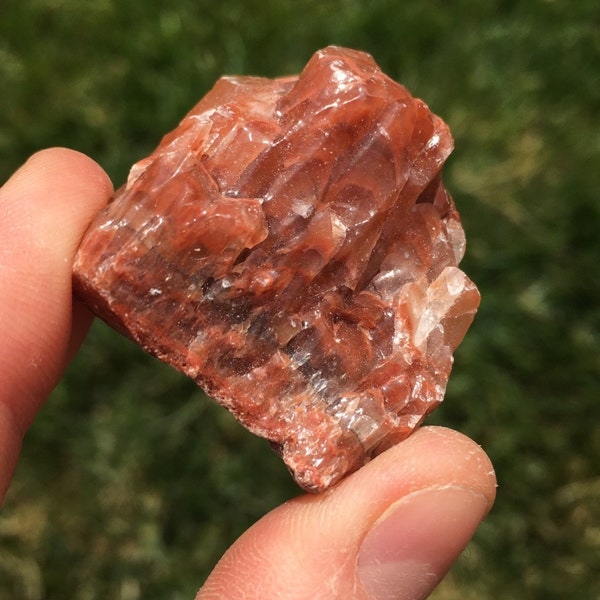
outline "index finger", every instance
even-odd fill
[[[22,436],[45,399],[59,381],[72,349],[80,343],[91,321],[91,315],[81,307],[74,306],[71,289],[71,275],[73,258],[79,242],[91,219],[107,201],[112,191],[112,185],[103,170],[87,156],[71,150],[55,148],[37,153],[28,160],[0,190],[0,388],[0,499],[4,495],[20,449]]]

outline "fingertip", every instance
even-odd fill
[[[337,497],[341,503],[359,505],[363,503],[373,506],[373,514],[380,514],[385,507],[397,499],[427,488],[450,487],[454,486],[472,490],[486,498],[489,509],[493,504],[496,492],[496,477],[491,461],[481,446],[465,435],[449,428],[434,426],[420,427],[408,438],[387,450],[341,482],[329,492]]]
[[[466,435],[450,428],[438,426],[425,426],[416,431],[411,440],[418,448],[417,452],[443,458],[441,469],[436,469],[435,473],[438,478],[442,476],[441,470],[446,469],[448,485],[455,484],[472,489],[475,493],[479,493],[486,497],[490,510],[495,500],[497,488],[497,480],[495,470],[489,457],[481,445]]]
[[[458,557],[492,507],[496,492],[496,477],[490,460],[481,447],[465,435],[444,427],[423,427],[406,440],[382,455],[380,460],[374,460],[371,471],[365,474],[372,484],[386,472],[390,478],[388,497],[397,497],[393,502],[381,505],[376,520],[369,526],[359,549],[357,563],[357,574],[368,597],[374,600],[389,600],[400,597],[425,598],[438,584]]]
[[[0,330],[3,336],[0,348],[0,487],[1,499],[16,463],[22,437],[40,406],[59,380],[66,363],[82,340],[91,320],[90,312],[72,304],[71,278],[73,257],[85,230],[94,216],[108,200],[112,191],[112,185],[107,175],[95,161],[79,152],[62,148],[50,148],[33,154],[0,189],[0,296],[3,300],[0,315]]]
[[[275,509],[241,537],[220,562],[199,594],[198,599],[221,597],[229,584],[240,586],[240,597],[249,598],[274,597],[277,593],[289,599],[312,598],[354,598],[364,600],[375,598],[421,597],[433,588],[462,550],[492,505],[495,495],[495,478],[490,461],[479,445],[462,434],[441,427],[426,427],[416,432],[408,439],[387,451],[323,494],[301,496]],[[239,581],[236,573],[245,573]]]
[[[0,294],[3,299],[3,309],[0,315],[0,326],[3,332],[3,342],[0,348],[0,374],[3,384],[0,401],[10,405],[21,428],[27,427],[36,411],[59,379],[67,357],[82,338],[90,319],[85,310],[78,309],[73,320],[71,283],[73,257],[83,234],[93,218],[110,197],[112,185],[107,175],[97,163],[82,153],[64,148],[50,148],[33,154],[0,190]]]
[[[77,176],[72,180],[75,185],[79,182],[84,182],[87,188],[91,187],[99,191],[99,196],[108,197],[113,191],[112,182],[102,167],[90,157],[80,151],[62,147],[52,147],[40,150],[31,155],[17,172],[28,171],[40,174],[51,172],[73,173]]]

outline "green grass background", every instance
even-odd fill
[[[484,446],[497,468],[499,485],[497,505],[433,599],[599,599],[600,589],[599,273],[600,243],[600,6],[596,0],[247,0],[1,0],[0,5],[0,181],[37,149],[60,144],[86,152],[103,165],[118,186],[133,162],[146,155],[222,74],[280,75],[298,72],[316,49],[332,43],[368,50],[387,73],[404,84],[450,124],[457,145],[446,169],[446,180],[461,212],[469,243],[464,268],[479,285],[484,300],[476,320],[459,352],[445,403],[429,421],[463,430]],[[298,493],[282,464],[263,441],[248,434],[191,383],[98,323],[79,355],[26,438],[23,456],[0,519],[0,598],[31,600],[80,599],[191,598],[221,553],[246,527],[275,505]]]

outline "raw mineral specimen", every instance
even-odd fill
[[[127,182],[88,230],[75,259],[74,290],[104,320],[193,379],[255,433],[270,440],[302,487],[320,492],[412,432],[443,398],[455,350],[471,323],[480,300],[476,287],[457,266],[466,246],[457,211],[440,178],[442,166],[454,146],[447,125],[402,86],[384,75],[368,54],[331,46],[315,54],[299,77],[272,79],[224,76],[150,156],[133,166]]]

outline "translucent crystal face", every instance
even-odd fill
[[[471,323],[480,299],[476,287],[457,266],[464,253],[465,239],[455,206],[440,180],[441,168],[453,145],[447,126],[407,90],[384,75],[367,54],[333,47],[317,52],[300,76],[271,80],[249,77],[223,78],[151,155],[134,166],[126,184],[89,230],[76,257],[74,287],[99,315],[152,353],[191,376],[251,430],[273,441],[300,485],[315,492],[324,489],[412,431],[443,398],[454,351]]]

